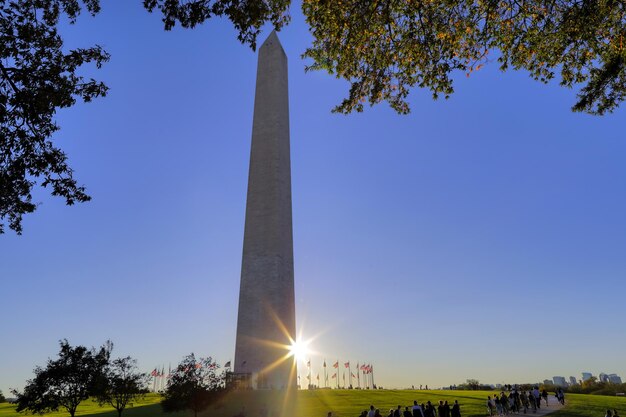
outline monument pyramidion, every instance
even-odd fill
[[[295,340],[295,310],[291,187],[288,82],[287,58],[276,33],[272,32],[259,49],[249,172],[236,341],[234,368],[234,376],[241,387],[263,389],[296,387],[295,358],[289,355],[289,348]]]

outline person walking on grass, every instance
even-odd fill
[[[532,394],[535,398],[535,401],[537,409],[540,409],[541,407],[541,394],[537,386],[535,386],[532,392]]]
[[[605,417],[612,417],[612,413],[610,409],[607,409],[606,412]]]
[[[424,415],[423,411],[421,407],[417,402],[418,401],[414,401],[414,404],[412,408],[412,417],[424,417]]]
[[[487,408],[488,414],[490,417],[494,415],[495,411],[495,404],[491,398],[491,396],[489,396],[488,395],[486,404]]]
[[[408,406],[406,407],[405,408],[405,409],[403,413],[403,417],[412,417],[413,415],[412,411],[410,411]]]
[[[451,417],[461,417],[460,406],[457,401],[456,399],[451,409]]]
[[[446,417],[445,414],[443,402],[443,400],[440,400],[437,408],[437,412],[439,417]]]
[[[505,393],[502,391],[500,394],[500,401],[504,415],[508,415],[509,411],[509,400]]]
[[[374,417],[375,415],[375,407],[372,405],[371,404],[369,412],[367,413],[367,417]]]
[[[565,404],[564,393],[563,389],[562,388],[558,388],[556,395],[557,396],[557,400],[563,405]]]
[[[437,417],[436,415],[436,411],[434,405],[430,402],[432,401],[427,401],[427,405],[424,413],[425,417]]]
[[[535,413],[537,412],[537,406],[535,397],[532,392],[529,392],[528,394],[528,398],[531,409],[532,407],[533,413]]]
[[[529,401],[528,396],[526,391],[522,391],[521,395],[520,393],[520,398],[521,404],[523,408],[523,413],[526,414],[528,410],[529,406]]]
[[[502,406],[500,399],[497,394],[495,395],[494,396],[494,401],[497,412],[498,415],[501,416],[503,415],[503,411]]]

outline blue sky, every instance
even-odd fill
[[[311,39],[297,4],[292,9],[293,22],[278,35],[289,58],[295,272],[298,326],[306,337],[319,335],[312,343],[314,368],[319,369],[324,356],[330,361],[370,362],[375,366],[377,383],[384,386],[447,385],[475,378],[482,382],[537,381],[557,375],[580,377],[580,371],[626,374],[623,358],[626,335],[623,330],[626,259],[626,144],[623,133],[624,108],[601,118],[571,112],[575,91],[539,84],[520,72],[501,73],[493,62],[469,78],[457,73],[455,94],[448,100],[432,101],[429,91],[412,90],[410,116],[398,116],[385,104],[348,116],[329,113],[347,92],[348,84],[321,72],[305,74],[301,55]],[[24,220],[24,236],[0,236],[2,342],[0,346],[0,389],[21,388],[35,366],[58,353],[58,340],[67,337],[72,344],[99,345],[109,338],[116,344],[114,354],[135,356],[144,370],[176,362],[192,351],[223,363],[233,358],[257,54],[239,44],[229,22],[216,19],[194,30],[163,31],[159,16],[146,13],[138,2],[104,2],[102,14],[94,19],[83,16],[76,25],[65,29],[68,48],[101,43],[113,56],[100,71],[86,70],[112,87],[107,98],[59,112],[56,143],[67,152],[76,176],[93,197],[92,202],[68,208],[44,191],[35,192],[40,208]]]

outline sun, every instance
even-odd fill
[[[290,356],[294,356],[297,361],[304,361],[309,353],[308,343],[303,341],[294,341],[289,347],[289,352]]]

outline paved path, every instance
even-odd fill
[[[553,412],[559,410],[565,406],[561,405],[553,395],[548,396],[549,406],[546,407],[545,403],[542,399],[540,410],[539,408],[535,414],[530,409],[527,415],[532,416],[543,416]],[[523,412],[518,414],[523,415]],[[567,402],[567,397],[566,400]]]

